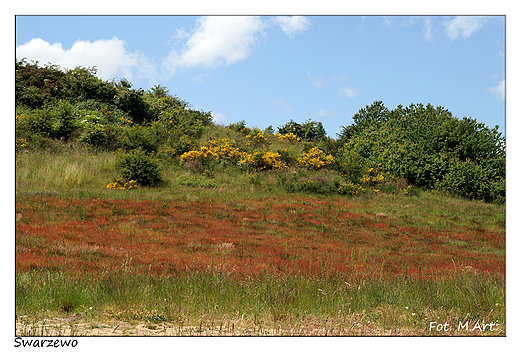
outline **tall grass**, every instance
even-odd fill
[[[416,334],[428,334],[429,321],[449,321],[456,325],[458,321],[492,321],[501,326],[505,326],[504,281],[498,276],[477,276],[469,272],[461,272],[435,280],[429,280],[398,277],[391,280],[372,278],[354,281],[346,277],[295,276],[280,277],[268,275],[239,280],[226,274],[204,273],[193,273],[176,277],[163,277],[137,274],[125,268],[117,275],[75,278],[56,272],[27,272],[17,275],[16,285],[17,314],[21,316],[36,315],[43,317],[63,314],[82,313],[98,319],[109,317],[127,321],[139,321],[191,325],[196,326],[203,317],[240,317],[251,322],[258,327],[269,328],[280,327],[289,329],[291,324],[310,316],[323,324],[333,318],[340,322],[347,315],[356,316],[358,321],[375,329],[414,329]]]

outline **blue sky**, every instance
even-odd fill
[[[166,86],[172,94],[190,103],[194,108],[211,111],[217,123],[228,124],[243,120],[250,126],[265,128],[270,125],[277,127],[291,120],[302,123],[309,119],[322,122],[329,136],[335,137],[342,127],[352,123],[352,116],[361,109],[377,100],[382,100],[387,108],[392,109],[399,105],[407,106],[413,102],[446,107],[457,117],[472,117],[491,127],[498,125],[505,135],[505,16],[208,16],[17,16],[16,21],[16,57],[54,63],[66,68],[81,66],[96,66],[102,79],[129,79],[134,88],[148,89],[155,84]]]

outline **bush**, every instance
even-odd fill
[[[300,124],[292,120],[291,121],[282,126],[278,127],[278,133],[282,135],[293,134],[305,141],[311,141],[315,142],[326,138],[326,132],[321,122],[316,122],[311,120],[307,120],[304,124]]]
[[[119,143],[126,151],[130,151],[136,149],[141,149],[147,152],[154,152],[157,150],[156,141],[156,137],[151,133],[150,129],[144,126],[140,125],[122,126],[121,136],[119,138]]]
[[[66,101],[62,101],[55,107],[51,111],[52,118],[53,122],[52,129],[52,134],[54,138],[68,138],[76,128],[76,119],[77,113],[74,107],[70,103]]]
[[[111,82],[106,82],[96,76],[97,72],[97,68],[92,68],[76,67],[76,68],[67,72],[63,78],[63,96],[74,102],[77,102],[92,99],[104,103],[113,103],[116,92],[116,86]]]
[[[136,90],[131,88],[131,83],[124,79],[122,79],[117,86],[117,93],[115,96],[115,103],[117,107],[131,116],[133,122],[140,124],[152,120],[152,116],[149,110],[149,105],[144,99],[145,92],[141,89]]]
[[[500,188],[505,178],[505,138],[498,131],[498,126],[491,129],[473,119],[465,117],[461,119],[456,118],[447,110],[442,107],[435,108],[431,105],[413,104],[406,108],[399,106],[390,112],[381,102],[376,102],[354,116],[354,124],[343,128],[337,141],[342,145],[336,157],[338,164],[338,171],[356,163],[363,165],[372,165],[383,164],[383,173],[406,179],[411,184],[429,189],[439,189],[468,198],[485,199],[489,201],[502,199]],[[357,170],[350,168],[352,172],[348,178],[355,183],[351,176],[355,176]],[[354,157],[358,162],[351,162]]]
[[[84,132],[79,136],[79,141],[85,143],[100,147],[106,144],[108,137],[107,131],[105,127],[99,124],[89,123],[84,128]]]
[[[317,170],[331,165],[334,163],[334,159],[332,155],[328,154],[328,155],[322,150],[315,147],[306,152],[303,152],[301,156],[297,159],[298,165],[304,167]]]
[[[136,149],[125,155],[118,161],[116,166],[120,170],[122,178],[129,180],[134,180],[145,186],[154,186],[160,183],[162,180],[160,175],[159,164],[156,160],[147,154],[141,149]]]
[[[20,130],[21,133],[26,133],[28,137],[32,137],[32,135],[40,135],[46,137],[51,136],[53,128],[53,123],[52,118],[48,111],[43,109],[37,109],[23,115],[23,120],[22,118],[19,124],[17,120],[17,130]]]

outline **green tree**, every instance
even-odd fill
[[[305,123],[301,124],[296,122],[291,119],[289,122],[282,126],[278,127],[278,132],[281,134],[288,134],[292,133],[300,138],[305,141],[313,142],[317,142],[326,137],[326,132],[321,122],[316,122],[309,119]]]
[[[498,131],[498,125],[493,130],[471,118],[458,119],[443,107],[434,107],[430,104],[412,104],[404,109],[401,105],[390,111],[379,101],[355,114],[352,126],[344,127],[337,141],[342,147],[336,159],[338,168],[352,171],[352,160],[357,157],[367,168],[382,164],[384,172],[399,177],[405,178],[409,183],[429,189],[443,190],[466,197],[490,200],[499,200],[505,197],[504,181],[505,177],[505,139]],[[350,172],[354,176],[358,172]]]

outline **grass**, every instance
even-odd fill
[[[413,335],[430,335],[429,326],[430,321],[450,322],[450,326],[458,326],[458,322],[469,321],[472,327],[476,322],[497,323],[495,332],[486,331],[492,335],[505,333],[505,317],[503,281],[497,276],[478,276],[462,271],[450,277],[444,276],[434,281],[400,277],[390,280],[379,278],[369,278],[355,283],[346,281],[343,277],[295,276],[277,276],[269,275],[239,280],[223,273],[192,273],[176,277],[160,277],[133,273],[129,267],[122,267],[120,275],[107,275],[100,277],[69,278],[60,273],[28,272],[17,276],[17,307],[19,312],[38,312],[41,318],[84,312],[91,322],[115,319],[126,322],[198,327],[205,321],[213,320],[213,327],[227,317],[240,320],[244,324],[259,331],[277,329],[287,334],[296,330],[298,335],[307,335],[303,332],[294,327],[310,319],[318,326],[330,325],[330,334],[362,335],[366,332],[383,331],[399,329]],[[337,324],[330,324],[334,319]]]
[[[499,324],[494,331],[450,331],[442,334],[505,335],[505,206],[449,197],[432,192],[419,191],[417,195],[381,194],[350,196],[286,193],[278,181],[278,174],[292,170],[250,174],[234,168],[215,168],[212,175],[195,174],[172,164],[163,163],[161,171],[165,181],[159,188],[142,187],[130,190],[111,190],[104,188],[115,176],[116,153],[89,151],[74,145],[65,145],[63,149],[50,153],[43,152],[19,153],[16,162],[16,211],[18,215],[16,230],[16,310],[22,335],[72,333],[41,326],[45,319],[78,316],[92,326],[103,326],[112,321],[146,325],[148,333],[180,334],[293,335],[439,335],[429,330],[430,321],[446,322],[455,327],[461,322]]]

